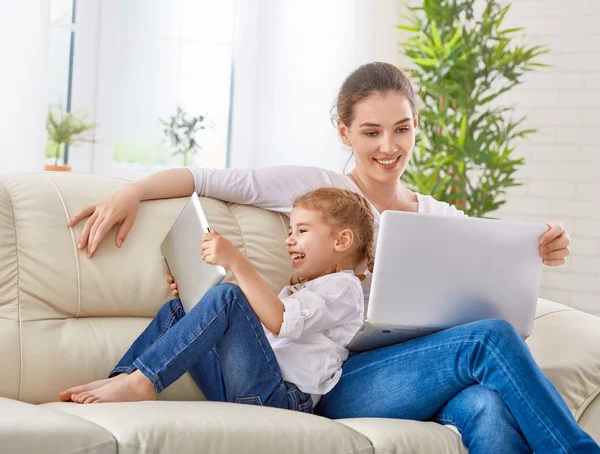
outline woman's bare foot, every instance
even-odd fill
[[[112,381],[126,377],[129,374],[123,373],[110,378],[95,381],[82,385],[70,388],[64,391],[59,392],[59,397],[61,401],[69,401],[73,400],[73,395],[92,390],[100,387]]]
[[[137,371],[119,380],[115,380],[97,388],[77,394],[72,397],[73,401],[84,404],[108,402],[120,402],[135,401],[156,400],[157,394],[150,380],[139,371]]]

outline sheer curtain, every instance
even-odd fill
[[[0,0],[0,58],[2,62],[2,69],[0,73],[0,173],[11,172],[34,172],[43,170],[45,132],[45,119],[47,100],[47,58],[50,23],[50,0]]]

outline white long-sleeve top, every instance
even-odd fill
[[[278,336],[267,331],[267,336],[279,363],[284,380],[296,384],[301,391],[311,394],[314,402],[322,395],[333,389],[339,380],[342,372],[341,366],[350,354],[346,348],[363,323],[363,293],[359,280],[351,270],[347,270],[323,276],[296,286],[287,286],[280,292],[279,297],[285,308],[282,325]]]
[[[325,186],[345,188],[364,195],[348,175],[317,167],[299,166],[275,166],[258,169],[218,169],[189,167],[194,179],[196,192],[201,196],[210,197],[233,203],[254,205],[262,208],[287,214],[291,213],[294,199],[312,190]],[[455,216],[466,216],[463,212],[445,202],[438,201],[431,197],[416,193],[418,204],[418,213],[427,214]],[[365,302],[365,314],[368,302],[371,282],[371,275],[362,282]],[[375,238],[377,238],[381,216],[375,207],[371,205],[375,220]],[[360,274],[366,270],[360,269],[355,271]]]

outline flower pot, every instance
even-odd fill
[[[45,165],[44,168],[45,171],[71,171],[71,166],[65,165]]]

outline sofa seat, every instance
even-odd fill
[[[369,439],[373,447],[373,452],[379,454],[406,453],[466,454],[468,450],[463,444],[460,435],[454,427],[441,425],[433,422],[422,422],[406,420],[375,418],[358,418],[354,419],[339,419],[335,422],[343,424],[359,432]]]
[[[41,409],[63,414],[67,417],[79,419],[88,424],[100,427],[111,433],[116,441],[119,454],[174,454],[200,452],[205,454],[240,453],[283,453],[290,454],[313,453],[365,454],[374,452],[368,439],[350,427],[328,419],[309,414],[279,409],[238,404],[205,401],[199,402],[146,401],[129,403],[112,403],[85,405],[59,402],[40,405]]]
[[[0,397],[0,451],[4,454],[33,454],[37,453],[52,454],[118,454],[117,443],[111,432],[95,423],[70,414],[53,409]]]

